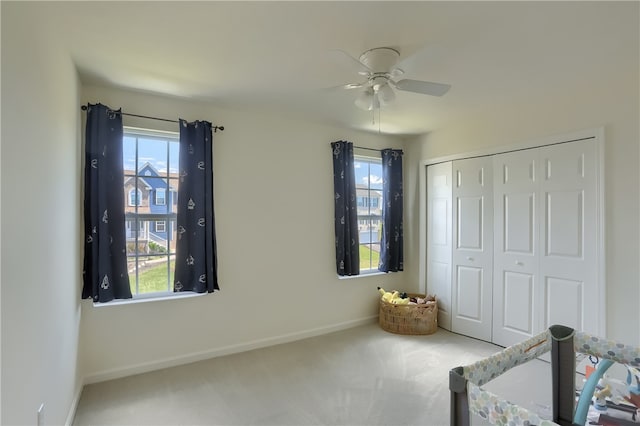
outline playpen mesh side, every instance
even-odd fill
[[[511,403],[501,397],[489,392],[470,382],[468,382],[467,388],[470,413],[487,420],[492,424],[509,425],[535,425],[546,426],[557,425],[556,423],[543,419],[537,414],[522,407]]]
[[[541,425],[555,425],[555,423],[542,419],[535,413],[517,405],[513,404],[498,396],[479,387],[496,378],[515,366],[523,364],[551,350],[551,334],[547,329],[546,331],[515,345],[509,347],[491,356],[478,361],[468,366],[463,367],[463,376],[467,381],[467,388],[468,406],[471,413],[487,420],[492,424]]]
[[[515,366],[523,364],[551,350],[551,335],[549,329],[524,341],[509,347],[495,354],[480,360],[468,366],[463,367],[464,373],[464,377],[470,382],[480,386],[496,378]]]
[[[607,359],[622,364],[629,365],[633,367],[640,367],[640,347],[636,347],[611,340],[601,338],[582,332],[576,332],[574,339],[574,347],[575,351],[589,355],[593,355],[603,359]]]

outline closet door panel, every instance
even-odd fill
[[[483,250],[482,240],[483,236],[482,228],[483,222],[483,209],[485,201],[484,197],[480,196],[460,196],[459,193],[456,197],[457,204],[456,227],[457,232],[456,247],[462,250]]]
[[[534,331],[533,301],[534,299],[534,276],[531,274],[509,271],[505,271],[503,276],[501,292],[503,296],[503,303],[500,307],[503,313],[503,328],[510,331],[527,335],[533,335]]]
[[[558,258],[572,258],[573,260],[582,258],[583,252],[584,224],[584,194],[582,190],[571,190],[567,191],[547,191],[545,194],[545,236],[545,256],[550,256]]]
[[[536,193],[525,191],[521,193],[507,193],[503,194],[503,205],[504,211],[501,217],[504,218],[503,226],[504,252],[515,255],[522,254],[532,256],[534,253],[534,240],[535,210],[534,212]]]
[[[493,233],[492,229],[493,215],[493,193],[492,160],[487,157],[458,160],[453,162],[453,252],[452,330],[456,332],[491,342],[493,261]]]
[[[427,293],[436,295],[438,302],[438,326],[451,331],[451,309],[452,251],[452,166],[451,161],[427,167]]]
[[[539,321],[537,311],[542,307],[537,297],[539,284],[537,259],[539,222],[538,215],[538,163],[535,151],[528,150],[494,155],[494,255],[493,318],[493,342],[505,346],[514,344],[534,335],[537,331]]]
[[[540,148],[541,168],[541,195],[542,201],[540,207],[542,249],[540,255],[540,277],[545,286],[540,299],[544,307],[544,314],[541,319],[541,329],[557,324],[567,325],[576,329],[598,334],[605,331],[598,328],[598,315],[584,307],[596,307],[600,304],[597,281],[597,242],[596,238],[597,214],[596,184],[597,178],[596,143],[592,140],[567,143],[549,147]]]
[[[545,277],[544,294],[544,314],[546,327],[556,324],[564,325],[579,330],[583,327],[584,291],[585,286],[583,281],[556,278],[547,276]]]
[[[456,292],[455,319],[464,319],[479,322],[483,320],[482,305],[482,295],[484,290],[483,275],[482,268],[463,266],[458,265],[456,269],[456,275],[455,279],[456,287]],[[452,330],[457,332],[456,327]]]

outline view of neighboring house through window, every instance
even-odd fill
[[[156,191],[156,199],[155,201],[156,205],[165,205],[166,201],[165,194],[166,196],[166,189],[164,188],[157,188]]]
[[[125,128],[123,140],[124,193],[128,202],[125,207],[128,271],[133,297],[160,293],[173,292],[173,278],[175,269],[176,223],[177,206],[174,199],[177,194],[179,183],[178,167],[179,161],[178,134],[140,131]]]
[[[134,188],[129,191],[129,206],[133,206],[140,205],[142,197],[142,195],[141,191]]]
[[[360,273],[364,274],[377,271],[379,259],[382,227],[382,168],[381,159],[367,157],[355,156],[354,163],[356,186],[356,194],[360,250]]]

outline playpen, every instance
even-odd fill
[[[615,362],[632,367],[640,367],[640,348],[596,337],[564,326],[554,325],[547,330],[525,341],[507,348],[489,357],[467,366],[457,367],[449,371],[449,386],[451,393],[451,425],[465,426],[470,424],[470,414],[478,415],[493,424],[506,425],[585,425],[587,414],[598,380],[610,366]],[[548,420],[529,410],[511,403],[497,395],[483,389],[482,386],[515,366],[520,365],[540,356],[550,351],[552,375],[552,419]],[[576,352],[599,357],[602,360],[586,382],[576,405]]]

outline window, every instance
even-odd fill
[[[375,193],[373,197],[361,196],[357,197],[357,207],[370,207],[377,208],[379,199]]]
[[[138,188],[138,190],[134,188],[129,191],[129,197],[128,195],[129,202],[129,206],[139,206],[141,205],[142,197],[142,193]]]
[[[380,251],[382,207],[382,166],[381,159],[368,157],[355,156],[354,161],[356,184],[357,210],[359,229],[360,255],[360,270],[361,274],[377,272]]]
[[[129,203],[125,208],[128,270],[133,297],[155,296],[173,294],[173,279],[175,267],[176,227],[177,206],[171,200],[167,203],[166,194],[178,191],[179,183],[178,169],[179,159],[179,142],[178,135],[173,133],[141,131],[125,128],[123,140],[123,157],[125,189],[128,193]],[[154,202],[142,203],[142,189],[151,196],[154,191]]]
[[[158,188],[157,190],[156,188],[155,204],[158,205],[165,205],[166,203],[166,192],[165,188]]]
[[[140,222],[133,220],[128,219],[125,221],[126,225],[126,237],[129,241],[129,239],[133,239],[137,237],[145,238],[146,232],[144,225],[144,222]]]

